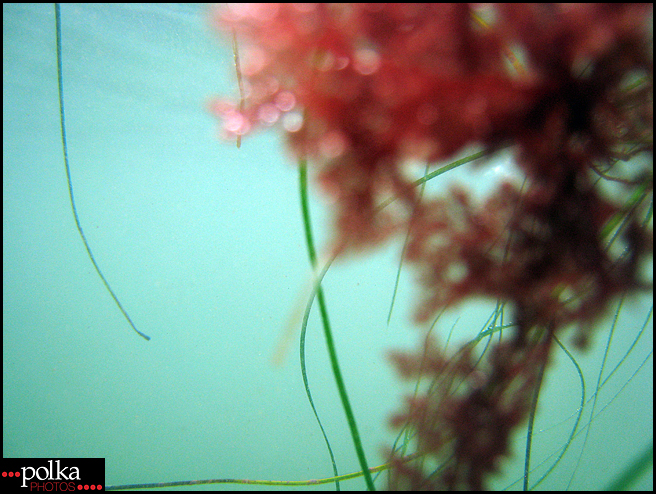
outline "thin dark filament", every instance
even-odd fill
[[[239,109],[240,114],[244,113],[243,112],[244,100],[244,89],[240,64],[236,32],[233,28],[232,35],[233,33],[233,49],[234,61],[238,84],[240,96]],[[240,148],[241,142],[241,133],[237,137],[237,143],[236,141],[237,148]]]
[[[222,484],[240,484],[255,485],[278,486],[313,486],[327,484],[339,481],[349,480],[363,476],[363,471],[352,473],[330,478],[292,481],[281,480],[260,480],[238,479],[217,479],[197,480],[179,481],[155,483],[147,483],[124,485],[109,485],[105,486],[105,490],[109,491],[135,489],[151,489],[186,486],[197,485]],[[376,473],[391,468],[391,463],[386,463],[369,469],[368,473]],[[405,462],[415,460],[419,456],[415,453],[407,456],[401,460]]]
[[[620,299],[616,310],[614,316],[607,340],[604,354],[601,363],[598,375],[596,388],[593,395],[592,406],[590,413],[590,418],[586,426],[586,432],[583,440],[583,444],[568,483],[567,486],[567,490],[569,490],[582,459],[592,426],[592,422],[595,416],[595,410],[597,403],[602,382],[602,378],[604,370],[610,350],[612,341],[625,297],[623,295]]]
[[[529,414],[526,445],[525,456],[525,460],[523,482],[523,490],[528,492],[529,488],[530,458],[533,435],[533,429],[541,385],[543,379],[545,367],[546,367],[546,360],[541,363],[538,375],[536,381]],[[551,338],[550,333],[546,338]]]
[[[150,341],[150,337],[137,329],[101,271],[93,255],[90,247],[83,231],[76,208],[74,197],[68,156],[65,120],[62,67],[62,55],[60,5],[56,3],[55,6],[57,49],[57,70],[59,95],[60,117],[63,152],[67,178],[68,187],[72,210],[78,231],[81,237],[88,255],[95,269],[115,303],[135,332],[145,339]]]
[[[555,342],[567,356],[576,369],[579,379],[581,390],[581,394],[579,406],[576,415],[576,419],[573,425],[569,436],[565,444],[560,451],[557,458],[545,473],[540,478],[537,482],[530,486],[530,490],[534,490],[541,484],[543,480],[547,478],[559,463],[572,443],[573,439],[577,434],[578,428],[583,412],[585,405],[586,388],[584,376],[579,364],[574,357],[558,339],[556,336],[553,336]]]
[[[400,257],[393,290],[392,298],[387,319],[387,327],[389,328],[390,323],[398,289],[402,267],[408,245],[410,240],[412,225],[412,218],[409,223],[408,231],[406,233]],[[411,218],[413,217],[423,195],[425,188],[426,182],[425,180],[420,184],[420,189],[415,202],[413,206],[413,210],[411,214]],[[428,173],[429,165],[426,163],[424,174],[424,180]]]

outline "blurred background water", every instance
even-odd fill
[[[70,205],[60,137],[54,5],[3,5],[3,452],[6,457],[105,457],[107,484],[218,478],[299,480],[332,476],[331,463],[303,389],[296,342],[281,369],[270,365],[274,349],[310,275],[300,217],[296,168],[277,131],[245,138],[240,149],[219,139],[219,125],[205,109],[215,95],[238,96],[230,39],[219,40],[210,27],[208,7],[173,5],[63,5],[61,10],[64,89],[71,174],[81,223],[98,263],[136,325],[153,339],[147,343],[132,331],[95,273],[76,229]],[[385,354],[391,349],[416,348],[422,334],[410,324],[416,293],[411,272],[404,269],[390,328],[386,323],[401,247],[400,239],[373,253],[344,260],[331,267],[324,284],[340,360],[370,465],[380,464],[395,435],[387,422],[413,384],[399,382]],[[563,460],[538,488],[602,488],[653,439],[653,320],[625,358],[648,315],[652,296],[625,300],[593,405],[612,317],[602,324],[590,352],[575,355],[585,374],[586,402],[579,430]],[[539,480],[567,441],[581,398],[580,379],[573,365],[560,352],[546,374],[534,435],[531,480]],[[332,444],[341,474],[360,470],[333,382],[317,315],[313,313],[307,336],[308,376],[314,399]],[[453,340],[464,341],[478,332],[494,307],[493,301],[480,301],[448,312],[435,330],[445,338],[455,323]],[[455,178],[484,190],[512,169],[504,155],[494,165],[448,173],[430,186],[441,191]],[[494,487],[522,488],[524,436],[515,439],[515,455]],[[329,237],[331,227],[324,199],[313,189],[313,219],[319,246]],[[651,470],[635,488],[653,489]],[[342,483],[342,488],[363,488],[362,479]]]

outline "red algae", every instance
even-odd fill
[[[429,376],[435,380],[429,392],[408,402],[405,411],[393,419],[393,426],[414,428],[422,461],[411,464],[394,455],[390,487],[420,489],[482,489],[509,449],[510,433],[525,420],[541,373],[548,362],[553,335],[566,325],[576,324],[578,345],[586,345],[591,327],[617,295],[651,288],[640,276],[640,264],[652,254],[652,231],[638,221],[636,208],[609,197],[600,184],[611,179],[629,196],[640,187],[650,196],[653,188],[653,56],[646,26],[651,5],[512,4],[492,7],[493,21],[484,27],[474,21],[472,7],[466,4],[402,4],[266,5],[223,8],[215,15],[218,29],[238,35],[243,51],[241,67],[246,96],[244,106],[218,100],[211,110],[224,119],[224,135],[234,140],[259,128],[282,124],[292,150],[317,168],[319,184],[335,200],[335,245],[343,246],[342,254],[373,246],[400,232],[409,232],[406,259],[419,273],[422,290],[416,318],[420,324],[429,321],[440,311],[477,295],[499,300],[514,309],[515,332],[478,360],[466,345],[450,357],[429,341],[417,355],[394,355],[394,362],[405,377]],[[511,145],[517,165],[526,177],[523,188],[504,182],[478,205],[466,190],[453,189],[441,198],[422,198],[404,168],[413,159],[434,165],[473,143],[482,144],[489,153]],[[615,221],[623,249],[619,256],[608,249],[608,225]],[[380,198],[392,194],[402,206],[391,212],[379,210]],[[522,53],[521,74],[508,65],[508,46]]]

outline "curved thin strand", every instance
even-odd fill
[[[312,297],[309,301],[304,320],[306,326],[314,296],[316,294],[319,306],[324,332],[334,378],[346,417],[358,459],[363,472],[365,482],[368,490],[376,490],[369,470],[359,433],[338,362],[336,350],[329,322],[327,309],[321,286],[321,281],[332,261],[338,254],[340,249],[336,248],[333,252],[331,259],[322,271],[321,278],[316,278]],[[303,220],[309,257],[316,271],[317,263],[316,253],[312,236],[307,195],[307,187],[303,187],[303,182],[307,180],[307,159],[301,159],[299,165],[301,172],[301,186],[303,214]]]
[[[64,98],[62,68],[61,16],[60,15],[60,5],[55,3],[56,32],[57,42],[57,67],[60,113],[60,119],[64,161],[66,170],[68,187],[71,206],[77,229],[80,235],[88,255],[97,273],[101,279],[106,289],[125,318],[135,332],[146,340],[150,340],[149,336],[138,330],[106,279],[96,261],[83,231],[76,208],[71,177],[68,154],[66,132],[64,104]]]
[[[333,451],[313,401],[307,376],[306,367],[305,348],[307,325],[309,314],[309,309],[305,315],[302,326],[300,338],[300,362],[303,381],[307,397],[326,444],[331,460],[334,475],[337,479],[339,475]],[[299,180],[301,204],[306,232],[307,247],[310,260],[315,269],[317,262],[313,242],[310,220],[307,187],[307,168],[306,163],[302,163],[299,169]],[[335,482],[337,492],[341,489],[338,479]],[[311,303],[307,305],[311,307]]]

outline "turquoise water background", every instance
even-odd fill
[[[219,139],[219,125],[205,108],[214,95],[237,97],[237,87],[230,40],[220,40],[210,28],[208,7],[168,5],[61,5],[63,70],[70,166],[80,220],[99,265],[138,328],[152,338],[148,343],[133,333],[95,272],[77,232],[70,205],[60,135],[54,12],[53,5],[3,5],[3,453],[7,457],[106,457],[106,484],[118,484],[216,478],[299,480],[333,476],[330,460],[303,390],[296,337],[282,369],[271,365],[272,356],[310,276],[299,207],[297,170],[277,131],[246,137],[240,149]],[[324,284],[340,362],[371,467],[385,462],[384,452],[396,436],[387,423],[413,385],[399,382],[386,354],[392,349],[415,349],[422,335],[411,323],[416,291],[411,270],[404,270],[390,328],[386,323],[402,243],[399,239],[374,252],[343,260],[330,269]],[[612,317],[602,323],[590,353],[576,355],[586,380],[585,406],[580,429],[562,462],[538,488],[601,488],[653,440],[653,339],[652,319],[632,351],[623,359],[643,326],[652,302],[650,295],[625,301],[600,381],[618,366],[593,401]],[[535,430],[531,480],[540,478],[568,439],[581,398],[580,377],[562,353],[556,355],[545,379]],[[342,474],[360,470],[333,382],[317,316],[314,312],[308,330],[307,354],[309,383]],[[446,314],[435,331],[445,337],[455,323],[454,340],[464,341],[478,333],[494,306],[493,301],[474,301]],[[475,186],[481,192],[513,170],[507,155],[483,168],[453,171],[429,186],[443,192],[452,179]],[[524,437],[517,434],[514,458],[493,486],[521,489]],[[319,246],[330,237],[330,221],[326,200],[313,188],[313,220]],[[652,471],[635,488],[653,489]],[[343,483],[342,488],[363,488],[359,479]]]

